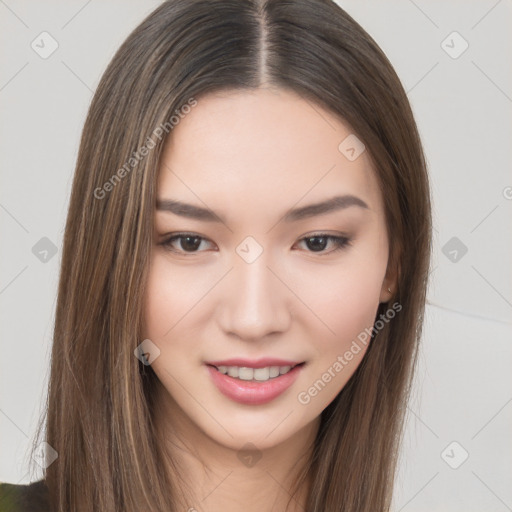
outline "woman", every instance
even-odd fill
[[[430,253],[431,219],[427,170],[416,126],[405,92],[389,61],[368,34],[334,2],[326,0],[279,1],[171,0],[163,3],[136,28],[117,52],[96,90],[83,131],[66,226],[55,325],[47,416],[45,479],[35,484],[47,490],[47,510],[102,511],[176,510],[379,511],[389,510],[404,413],[421,331]],[[6,493],[31,497],[28,488],[4,489]]]

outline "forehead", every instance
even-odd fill
[[[262,210],[289,207],[325,199],[339,193],[349,193],[359,196],[377,213],[381,213],[382,203],[376,177],[366,150],[354,160],[349,160],[339,145],[353,134],[349,126],[333,114],[292,92],[275,89],[259,89],[248,91],[226,91],[205,96],[180,121],[171,132],[162,156],[158,181],[158,199],[173,198],[198,204],[203,203],[214,210],[218,207],[225,211],[232,209],[257,212],[261,215]]]

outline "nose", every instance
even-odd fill
[[[278,276],[280,272],[270,267],[264,251],[256,261],[248,263],[235,255],[233,268],[224,284],[219,315],[221,327],[226,335],[235,335],[241,339],[251,341],[259,340],[269,335],[286,331],[289,327],[291,320],[291,314],[290,307],[292,294]]]

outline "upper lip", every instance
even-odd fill
[[[204,364],[215,366],[232,366],[254,368],[261,368],[273,366],[290,366],[292,367],[302,363],[304,361],[296,361],[265,357],[255,360],[251,360],[243,358],[233,358],[225,360],[207,361]]]

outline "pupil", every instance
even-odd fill
[[[315,236],[317,237],[311,237],[307,239],[308,243],[313,250],[315,250],[315,247],[320,251],[324,250],[325,248],[327,237],[321,237]],[[323,241],[319,244],[311,243],[312,240],[320,240]]]
[[[200,237],[187,236],[186,237],[182,237],[181,241],[181,245],[184,250],[195,250],[199,247],[200,243]],[[197,242],[190,245],[188,245],[188,244],[190,240],[194,240]]]

